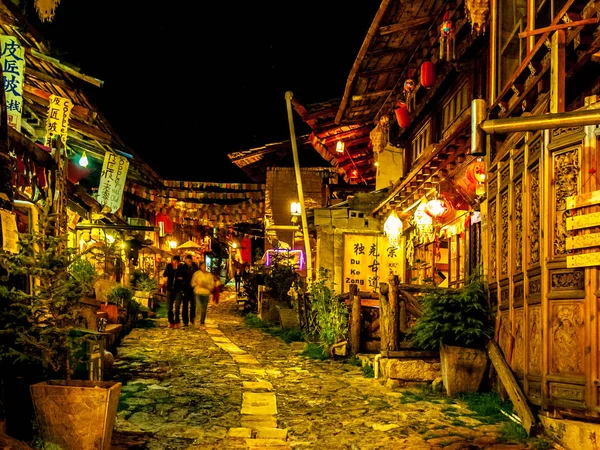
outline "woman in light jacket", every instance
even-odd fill
[[[213,275],[206,270],[206,263],[203,261],[199,261],[199,269],[193,274],[191,282],[194,292],[194,296],[199,308],[200,322],[201,327],[204,328],[205,324],[205,320],[209,299],[215,284]]]

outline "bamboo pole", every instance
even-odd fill
[[[293,118],[291,102],[294,94],[290,91],[286,91],[285,96],[287,107],[288,119],[290,131],[291,141],[298,194],[298,199],[301,205],[301,216],[304,242],[306,259],[307,277],[307,284],[310,286],[313,280],[312,257],[310,240],[308,232],[308,226],[303,191],[300,168]]]

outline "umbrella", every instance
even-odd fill
[[[204,247],[203,246],[194,242],[190,240],[189,240],[175,248],[178,250],[200,250]]]

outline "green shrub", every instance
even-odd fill
[[[339,300],[337,293],[327,286],[328,278],[328,270],[321,267],[318,272],[317,280],[310,285],[309,289],[312,309],[316,314],[316,320],[318,325],[319,341],[323,346],[328,347],[345,339],[347,335],[349,326],[348,320],[349,314],[347,306]]]
[[[473,277],[464,288],[456,289],[447,289],[433,288],[427,291],[421,298],[422,313],[409,333],[408,338],[412,344],[419,348],[429,350],[437,350],[442,344],[472,348],[480,348],[484,347],[486,339],[491,337],[493,332],[490,317],[485,286],[479,277]]]

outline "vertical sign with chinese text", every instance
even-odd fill
[[[129,164],[128,160],[124,157],[115,154],[108,151],[105,155],[100,181],[98,196],[98,202],[109,207],[112,213],[116,212],[120,208]]]
[[[24,48],[20,44],[16,37],[2,35],[0,38],[0,63],[2,67],[4,87],[6,100],[8,125],[21,132],[21,118],[23,107],[23,86],[25,65]]]
[[[50,148],[51,146],[53,135],[59,134],[64,147],[66,146],[68,131],[68,125],[71,111],[73,104],[70,100],[56,95],[50,95],[48,111],[48,116],[46,122],[46,128],[45,145]]]

